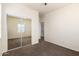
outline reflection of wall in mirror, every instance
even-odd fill
[[[25,37],[31,36],[31,20],[27,19],[22,19],[24,20],[22,22],[17,20],[21,20],[19,18],[11,16],[8,16],[8,39],[17,38],[21,37],[20,36],[20,32],[22,32],[22,36]]]

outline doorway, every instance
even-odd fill
[[[41,22],[41,40],[44,40],[44,22]]]
[[[7,22],[8,36],[8,50],[9,50],[20,47],[28,45],[31,45],[31,20],[29,19],[25,19],[13,16],[7,15]]]

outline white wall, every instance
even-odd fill
[[[0,4],[0,56],[2,52],[1,49],[1,2]]]
[[[34,44],[38,43],[38,39],[40,38],[40,29],[39,25],[40,27],[39,19],[39,15],[38,11],[33,10],[27,7],[25,6],[27,5],[22,4],[18,4],[14,3],[16,4],[12,3],[14,4],[3,4],[2,7],[3,11],[1,12],[3,12],[2,17],[2,48],[3,52],[7,51],[7,47],[8,49],[7,44],[8,44],[7,39],[7,17],[6,16],[7,14],[10,15],[22,18],[28,18],[32,19],[32,44]]]
[[[74,50],[79,51],[79,4],[72,4],[70,5],[65,7],[51,12],[45,15],[43,19],[45,23],[44,26],[45,24],[44,28],[45,26],[44,30],[45,28],[44,32],[45,30],[44,34],[45,32],[45,39],[46,41],[54,43],[67,48]]]

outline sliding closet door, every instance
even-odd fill
[[[21,43],[21,47],[22,47],[24,34],[25,30],[25,28],[24,19],[19,19],[18,28],[18,32],[20,35]]]
[[[20,34],[19,29],[20,23],[19,18],[11,16],[7,16],[7,22],[8,26],[7,24],[8,34],[8,50],[20,47],[21,45],[21,32]]]
[[[7,22],[8,26],[7,24],[8,34],[8,50],[20,47],[28,45],[31,45],[31,20],[29,19],[25,19],[12,16],[7,16]]]
[[[21,37],[22,35],[22,46],[31,45],[31,20],[29,19],[24,19],[22,22],[22,27],[23,25],[22,29],[23,31]]]
[[[21,18],[19,19],[18,28],[18,32],[20,35],[21,42],[21,46],[31,45],[31,20],[29,19],[25,19]]]

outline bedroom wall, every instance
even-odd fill
[[[38,39],[40,39],[40,29],[39,16],[39,12],[35,10],[28,8],[26,5],[22,4],[18,3],[20,4],[16,3],[7,3],[5,4],[6,3],[2,4],[2,51],[4,52],[8,50],[8,45],[7,38],[8,40],[7,35],[7,19],[6,15],[8,14],[9,15],[18,17],[23,18],[30,18],[32,21],[32,26],[31,24],[32,28],[32,44],[34,44],[38,43]]]
[[[2,52],[1,47],[1,2],[0,4],[0,57]]]
[[[43,17],[45,27],[44,25],[44,28],[45,40],[52,43],[65,47],[76,51],[79,51],[79,4],[71,4],[71,5],[58,9],[47,14]]]

